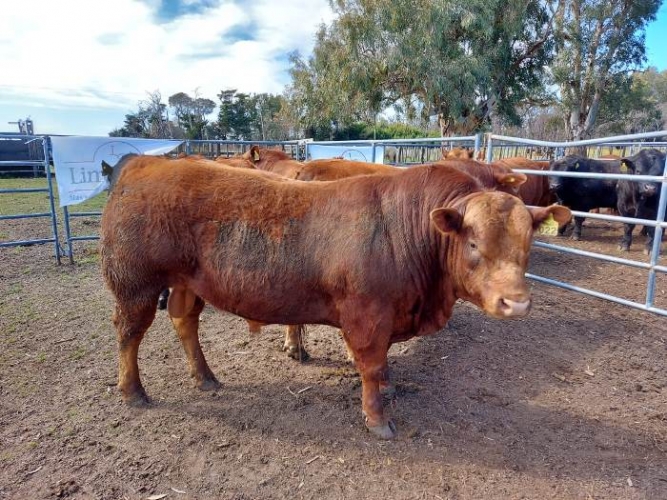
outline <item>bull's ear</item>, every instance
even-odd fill
[[[260,160],[259,147],[260,146],[254,145],[249,149],[249,150],[242,155],[242,158],[244,158],[252,162],[256,162]]]
[[[458,231],[461,227],[463,219],[462,215],[455,209],[449,208],[437,208],[430,212],[430,219],[438,230],[444,234]]]
[[[567,224],[571,220],[572,216],[570,209],[564,206],[554,204],[547,207],[530,207],[528,208],[533,219],[533,228],[538,229],[542,223],[549,223],[546,221],[554,221],[560,228]]]
[[[622,160],[621,158],[620,169],[621,173],[628,174],[634,174],[635,172],[635,166],[633,161],[627,158],[623,158]]]
[[[508,172],[496,171],[494,173],[494,177],[497,183],[502,186],[509,187],[513,187],[517,188],[528,180],[525,174],[514,172]]]
[[[113,167],[104,160],[102,160],[101,165],[102,169],[102,173],[110,182],[113,171]]]

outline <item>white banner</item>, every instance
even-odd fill
[[[52,152],[61,207],[80,203],[95,196],[108,188],[108,179],[102,175],[102,160],[114,167],[123,155],[130,153],[152,155],[158,155],[168,153],[180,145],[183,141],[167,140],[106,137],[90,137],[73,136],[69,137],[51,137]]]
[[[322,145],[318,144],[314,145],[308,144],[308,159],[325,159],[337,157],[341,157],[345,159],[350,160],[382,164],[384,157],[384,146],[380,145],[376,145],[374,158],[373,155],[373,146],[357,146],[335,145]]]

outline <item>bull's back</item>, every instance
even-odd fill
[[[297,178],[298,180],[309,181],[318,180],[323,181],[336,180],[363,175],[392,174],[399,172],[400,170],[394,167],[384,165],[338,159],[323,159],[319,160],[312,160],[304,164]]]
[[[123,285],[113,276],[132,276],[137,287],[186,286],[217,307],[253,319],[253,310],[266,309],[266,288],[274,295],[275,314],[287,312],[283,297],[289,295],[291,304],[301,304],[299,313],[323,322],[331,322],[326,306],[344,282],[341,276],[369,267],[363,259],[381,258],[378,254],[369,255],[370,242],[381,248],[374,225],[378,197],[371,194],[374,188],[368,185],[340,187],[333,183],[308,183],[272,179],[260,172],[171,160],[167,166],[159,161],[140,159],[126,167],[109,199],[102,221],[102,267],[113,290]],[[259,319],[267,321],[273,318],[268,314]],[[253,303],[254,297],[260,297],[263,303]],[[287,310],[293,316],[298,312]]]

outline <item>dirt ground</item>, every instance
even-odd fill
[[[55,266],[50,245],[0,250],[0,499],[78,498],[91,499],[233,499],[667,499],[667,322],[665,318],[534,282],[534,307],[528,319],[509,321],[490,320],[470,305],[458,304],[449,326],[434,336],[392,346],[389,362],[399,393],[386,405],[400,432],[395,442],[379,442],[364,429],[360,408],[360,381],[353,367],[346,362],[343,345],[334,328],[310,327],[306,345],[313,359],[301,365],[281,353],[283,329],[269,326],[260,336],[250,336],[242,319],[207,308],[202,315],[201,334],[204,351],[223,388],[213,393],[198,392],[187,375],[185,356],[166,316],[161,310],[142,344],[139,361],[144,384],[154,404],[143,410],[124,406],[116,389],[116,343],[111,321],[112,300],[100,276],[94,243],[77,245],[77,265]],[[565,279],[576,285],[644,301],[646,272],[537,249],[532,255],[532,273]],[[589,220],[584,227],[584,241],[569,245],[614,255],[621,228]],[[33,225],[9,220],[2,229],[12,240]],[[667,281],[658,278],[656,305],[667,307]],[[645,261],[640,236],[629,257]]]

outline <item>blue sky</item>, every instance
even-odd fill
[[[658,13],[657,20],[647,26],[646,33],[646,44],[648,61],[648,65],[657,67],[659,71],[667,70],[667,3],[664,3]]]
[[[296,49],[305,54],[311,53],[317,26],[334,18],[326,0],[126,0],[23,0],[3,3],[0,19],[0,59],[3,68],[0,83],[0,130],[16,130],[6,122],[29,117],[33,119],[36,133],[55,134],[107,135],[110,130],[122,126],[125,114],[136,110],[138,101],[147,99],[147,92],[159,90],[165,102],[170,95],[181,91],[217,100],[216,94],[224,89],[236,88],[242,91],[280,93],[289,81],[287,55]],[[656,21],[646,29],[648,64],[665,71],[667,66],[667,6],[663,6]]]

